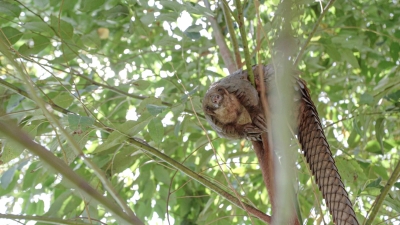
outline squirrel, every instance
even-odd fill
[[[267,127],[257,91],[247,79],[247,76],[243,76],[239,71],[211,85],[204,98],[202,104],[205,115],[208,122],[220,137],[231,139],[240,139],[245,138],[251,140],[260,140],[260,134],[267,131]]]
[[[347,192],[342,181],[331,152],[320,121],[317,110],[312,100],[307,87],[306,82],[297,76],[293,76],[292,82],[296,95],[294,100],[295,102],[292,114],[295,116],[296,124],[293,128],[301,145],[302,150],[329,209],[335,224],[340,225],[357,225],[359,224]],[[240,139],[245,138],[256,142],[261,141],[260,135],[267,131],[267,126],[260,100],[260,78],[258,65],[252,67],[255,77],[256,87],[253,87],[248,79],[247,71],[239,70],[215,83],[211,85],[204,98],[203,103],[203,108],[206,118],[211,126],[217,133],[221,137],[232,139]],[[271,81],[276,76],[272,65],[262,66],[263,80],[265,87],[265,95],[271,99],[271,89],[274,88]],[[263,165],[260,161],[260,166],[264,174],[268,174],[268,165]],[[273,112],[273,106],[269,105],[270,110]]]

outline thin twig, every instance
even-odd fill
[[[191,170],[175,160],[168,156],[167,156],[160,151],[137,139],[130,136],[129,142],[142,149],[148,153],[162,160],[185,174],[189,177],[196,181],[201,183],[208,188],[212,190],[235,205],[242,209],[247,210],[251,214],[265,222],[270,223],[271,217],[262,212],[246,203],[244,203],[232,195],[210,181]],[[0,79],[0,84],[2,84],[15,92],[20,94],[28,98],[31,98],[26,92]],[[50,106],[55,110],[65,114],[73,113],[54,104]],[[98,123],[95,123],[95,126],[97,126],[108,132],[112,132],[116,130],[109,127],[105,127]]]
[[[78,225],[89,225],[92,223],[87,223],[80,221],[86,218],[80,217],[76,219],[57,218],[46,216],[36,216],[24,215],[18,214],[20,215],[10,214],[0,214],[0,218],[4,219],[17,220],[34,221],[41,222],[45,224],[56,224],[63,225],[63,224],[67,225],[71,224]],[[95,221],[101,224],[105,224],[100,221],[96,220]],[[25,224],[27,223],[22,223]]]
[[[236,69],[238,69],[242,67],[241,59],[237,37],[236,37],[234,29],[230,11],[229,6],[226,0],[221,0],[223,1],[219,4],[222,6],[224,17],[226,22],[225,24],[228,29],[230,36],[231,41],[232,43],[232,47],[234,52],[234,56],[236,61]]]
[[[75,155],[79,156],[88,167],[93,170],[94,173],[102,183],[104,187],[113,198],[129,217],[131,217],[134,221],[136,216],[131,209],[126,203],[119,195],[116,191],[111,183],[106,177],[103,171],[94,163],[90,160],[83,154],[79,145],[74,139],[71,134],[66,131],[61,123],[48,109],[45,102],[38,96],[34,87],[33,82],[27,74],[21,67],[23,66],[16,61],[15,61],[9,50],[7,45],[2,41],[0,39],[0,50],[11,65],[15,68],[16,72],[20,77],[23,81],[28,91],[29,95],[35,103],[39,106],[43,113],[50,123],[54,124],[64,136],[69,146],[73,151]]]
[[[249,77],[249,79],[252,85],[255,86],[255,82],[254,75],[252,68],[251,60],[248,46],[247,35],[244,23],[243,10],[241,3],[241,0],[235,0],[235,2],[237,10],[237,14],[239,29],[242,39],[242,43],[244,51],[245,59],[247,70]]]
[[[40,157],[41,161],[48,165],[52,169],[59,173],[71,184],[88,197],[90,197],[94,202],[99,203],[103,206],[115,216],[129,224],[144,224],[137,217],[133,215],[133,217],[127,214],[110,199],[103,196],[81,177],[76,174],[71,168],[60,159],[53,155],[50,151],[46,149],[42,146],[31,140],[29,136],[16,125],[10,122],[4,120],[0,120],[0,132],[10,139],[29,150],[36,155]]]
[[[230,51],[227,45],[223,35],[217,22],[214,17],[208,16],[207,17],[207,18],[210,22],[213,29],[213,31],[214,37],[225,65],[228,69],[229,72],[232,73],[236,71],[236,67]],[[208,0],[204,0],[205,5],[209,10],[210,8],[210,4]]]
[[[296,68],[305,51],[306,48],[313,37],[318,28],[320,23],[325,15],[328,11],[328,9],[332,6],[335,1],[336,0],[330,0],[323,10],[319,17],[315,23],[313,29],[306,40],[298,54],[295,60],[293,68]]]
[[[385,186],[381,191],[381,192],[376,198],[373,204],[372,205],[373,207],[371,212],[366,222],[365,221],[365,225],[371,225],[379,210],[380,210],[384,200],[386,196],[389,192],[392,187],[399,177],[400,173],[400,160],[399,160],[391,176],[387,182]]]
[[[248,204],[241,201],[237,199],[237,197],[229,193],[202,176],[183,165],[167,155],[147,144],[135,138],[130,138],[129,141],[131,143],[157,158],[162,160],[189,177],[195,180],[224,198],[233,204],[242,209],[247,211],[251,214],[263,221],[269,223],[271,222],[271,217],[268,215]]]

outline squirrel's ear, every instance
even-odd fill
[[[222,88],[225,94],[227,95],[231,94],[224,88]]]

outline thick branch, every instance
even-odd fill
[[[39,107],[42,111],[45,117],[56,127],[57,127],[61,134],[63,134],[68,144],[76,155],[80,156],[85,165],[92,169],[93,171],[102,183],[104,187],[112,197],[119,205],[130,217],[134,218],[135,216],[133,212],[122,198],[118,194],[114,188],[101,169],[84,155],[82,153],[81,149],[74,139],[64,128],[60,121],[47,109],[44,101],[38,96],[30,78],[21,68],[21,65],[15,61],[8,48],[7,44],[0,40],[0,50],[9,62],[16,70],[21,79],[25,84],[28,91],[29,95]]]
[[[108,211],[113,213],[116,217],[128,224],[144,224],[134,215],[132,216],[125,213],[122,208],[117,205],[109,198],[107,198],[102,195],[95,189],[88,184],[86,180],[79,176],[69,167],[60,159],[56,157],[49,151],[40,145],[31,140],[31,138],[23,131],[19,127],[12,123],[0,120],[0,132],[10,139],[15,143],[24,147],[30,150],[31,152],[40,157],[41,161],[45,163],[52,170],[62,174],[62,177],[80,191],[79,193],[83,193],[88,199],[92,199],[95,203],[100,204],[105,207]]]
[[[131,143],[149,153],[157,158],[161,159],[167,163],[185,174],[189,177],[201,183],[208,188],[212,190],[226,199],[237,206],[247,211],[251,214],[263,221],[267,223],[271,223],[271,217],[267,215],[259,210],[247,204],[240,201],[236,197],[222,189],[210,181],[191,170],[168,156],[160,152],[160,151],[133,137],[129,138]],[[26,92],[11,84],[0,79],[0,84],[4,85],[15,92],[20,94],[30,99],[30,96]],[[51,104],[52,108],[64,114],[72,113],[65,109],[54,104]],[[115,131],[112,128],[103,126],[98,122],[94,125],[108,132]],[[62,174],[62,172],[57,170],[59,172]]]
[[[240,208],[248,212],[263,221],[267,223],[271,223],[271,217],[250,205],[246,203],[244,203],[239,200],[233,195],[227,192],[204,177],[186,167],[180,163],[163,153],[144,142],[139,140],[135,138],[130,138],[129,142],[149,153],[157,158],[162,160],[178,170],[186,175],[191,178],[202,184],[219,195],[223,197],[230,202]]]

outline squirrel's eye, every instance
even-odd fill
[[[222,91],[222,88],[218,88],[217,91]]]

